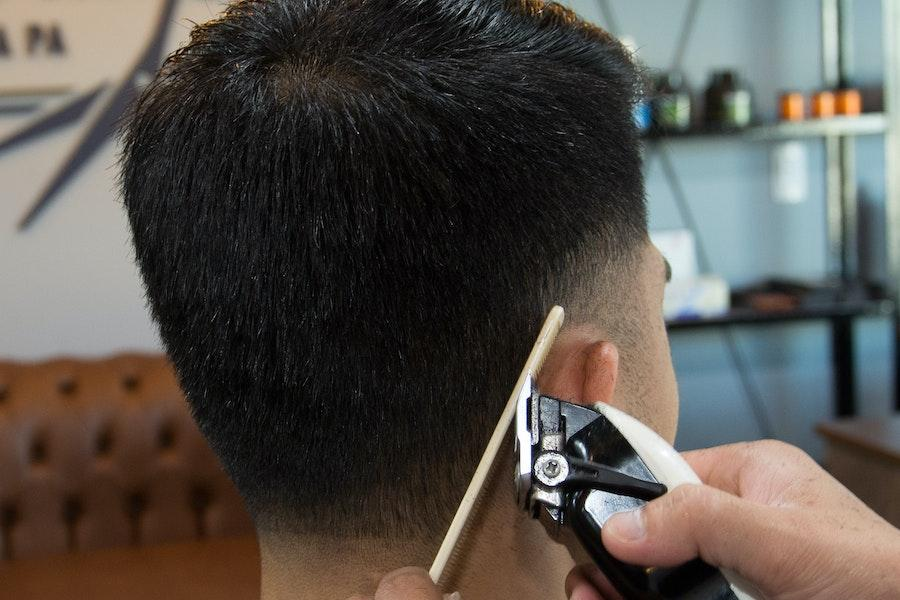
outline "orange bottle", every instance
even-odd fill
[[[860,115],[862,111],[862,99],[859,90],[850,88],[838,90],[835,95],[835,107],[836,113],[840,115],[855,116]]]
[[[798,92],[789,92],[782,95],[780,101],[780,115],[782,120],[789,121],[801,121],[805,119],[806,115],[805,98],[803,94]]]
[[[822,91],[815,94],[812,99],[812,116],[816,118],[830,118],[835,116],[835,95],[830,91]]]

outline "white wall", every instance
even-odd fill
[[[116,87],[129,76],[155,30],[166,0],[0,0],[0,27],[11,55],[0,56],[0,146],[11,136],[57,110],[63,104],[106,81],[110,85],[80,120],[0,153],[0,357],[29,359],[65,354],[100,355],[121,350],[159,350],[160,344],[145,307],[142,290],[133,262],[125,218],[115,190],[115,141],[107,140],[69,182],[44,214],[26,232],[17,231],[18,223],[90,129],[93,121],[106,107]],[[169,52],[187,38],[191,24],[186,20],[209,20],[218,4],[204,0],[181,0],[176,3],[175,17],[167,24],[166,45]],[[47,29],[57,25],[67,48],[63,57],[43,50],[34,55],[27,55],[27,30],[32,23]],[[37,111],[10,114],[8,107],[19,101],[9,96],[32,88],[70,88],[70,94],[42,96]]]

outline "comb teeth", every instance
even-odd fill
[[[452,558],[461,539],[465,537],[466,529],[471,517],[478,507],[479,501],[501,449],[508,437],[508,430],[514,419],[519,392],[529,379],[529,374],[536,378],[564,321],[564,310],[556,305],[550,312],[544,323],[505,408],[491,437],[439,550],[429,572],[432,580],[440,585],[445,570]]]

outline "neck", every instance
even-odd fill
[[[343,539],[316,535],[300,536],[289,538],[260,535],[260,544],[262,567],[262,600],[292,600],[300,598],[344,599],[362,592],[372,594],[383,575],[401,566],[427,566],[430,553],[422,544],[409,540],[396,540],[376,538]]]
[[[459,591],[463,598],[565,598],[564,581],[573,563],[566,549],[549,538],[540,523],[530,518],[515,507],[508,482],[502,477],[494,477],[445,576],[444,593]],[[399,540],[386,536],[382,538],[338,539],[325,536],[299,536],[290,538],[261,534],[262,582],[262,600],[284,600],[310,597],[343,600],[356,594],[373,594],[381,577],[394,569],[406,566],[429,567],[443,536],[443,530],[429,540]]]

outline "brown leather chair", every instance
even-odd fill
[[[164,542],[253,533],[252,525],[238,494],[193,422],[169,362],[162,356],[123,355],[103,360],[57,360],[41,363],[0,362],[0,558],[9,560],[121,546],[149,545]]]

